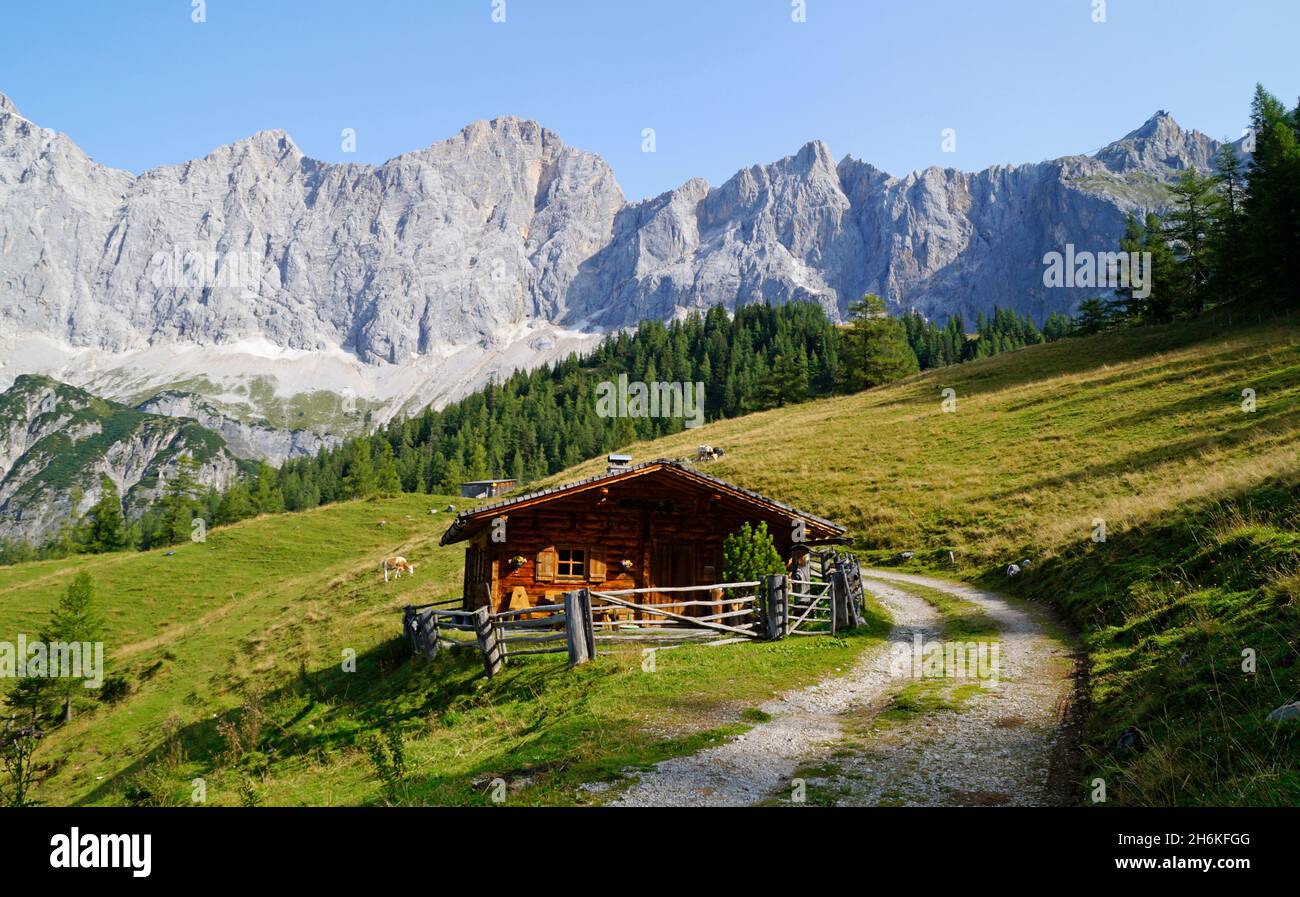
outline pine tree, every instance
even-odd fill
[[[1216,226],[1216,216],[1220,202],[1215,178],[1187,171],[1170,187],[1171,205],[1165,217],[1160,235],[1176,248],[1178,262],[1172,282],[1165,285],[1170,295],[1171,310],[1192,317],[1199,315],[1207,305],[1212,263],[1211,243]]]
[[[440,491],[446,495],[459,495],[461,483],[466,481],[463,464],[460,459],[459,455],[455,455],[447,462],[440,485]]]
[[[377,441],[375,472],[376,488],[379,494],[386,496],[393,496],[402,493],[402,485],[397,469],[391,444],[384,438]]]
[[[725,537],[723,545],[723,574],[725,582],[745,582],[761,580],[767,575],[785,573],[785,566],[764,521],[753,527],[746,521],[740,530]]]
[[[248,518],[254,514],[253,505],[247,484],[243,482],[235,482],[223,495],[218,509],[217,520],[220,524],[229,524]]]
[[[893,381],[917,372],[919,368],[916,356],[907,341],[904,325],[886,313],[884,299],[869,293],[860,301],[850,306],[851,324],[844,336],[845,346],[844,363],[846,386],[849,391],[857,391]]]
[[[1093,335],[1107,329],[1111,321],[1111,313],[1106,303],[1100,298],[1095,297],[1084,300],[1079,306],[1077,315],[1069,330],[1082,336]]]
[[[1213,271],[1212,286],[1218,302],[1240,299],[1245,283],[1244,261],[1246,256],[1244,201],[1246,187],[1242,161],[1233,144],[1225,142],[1216,161],[1215,179],[1217,183],[1219,198],[1215,224],[1210,235],[1210,254]]]
[[[1073,333],[1073,323],[1069,317],[1060,313],[1051,313],[1044,323],[1043,334],[1046,341],[1051,342],[1070,337]]]
[[[1300,307],[1300,141],[1297,137],[1298,110],[1290,111],[1261,85],[1257,85],[1252,104],[1251,120],[1255,138],[1255,150],[1248,168],[1244,204],[1246,240],[1252,276],[1249,287],[1254,298],[1277,307]]]
[[[176,544],[190,539],[195,506],[195,495],[198,489],[196,480],[198,464],[189,454],[178,456],[170,478],[166,483],[164,494],[159,503],[159,536],[165,544]]]
[[[787,355],[779,355],[775,360],[772,367],[762,379],[754,405],[756,409],[782,407],[802,401],[806,398],[809,390],[808,373],[806,357],[801,365],[798,358]]]
[[[256,514],[272,514],[284,512],[284,497],[277,483],[278,478],[275,470],[268,464],[261,462],[255,481],[255,488],[251,496],[251,503]]]
[[[348,470],[343,482],[343,494],[349,498],[363,498],[372,495],[376,488],[371,452],[370,439],[366,437],[360,437],[351,444]]]
[[[1144,289],[1137,289],[1137,271],[1130,275],[1130,283],[1115,289],[1116,297],[1109,304],[1107,316],[1113,322],[1134,325],[1167,323],[1172,320],[1181,277],[1177,258],[1170,247],[1159,218],[1153,212],[1140,222],[1131,214],[1127,217],[1125,232],[1120,245],[1121,250],[1135,260],[1132,267],[1143,264]]]
[[[93,643],[102,641],[102,624],[93,609],[93,583],[89,574],[83,570],[73,580],[52,612],[48,628],[41,636],[47,645],[55,643]],[[90,670],[83,670],[89,675],[77,679],[69,675],[53,679],[52,688],[62,701],[64,721],[71,721],[73,713],[72,697],[84,688],[83,678],[89,678]]]
[[[91,519],[87,542],[87,549],[92,552],[110,552],[122,550],[127,547],[127,529],[122,510],[120,496],[116,487],[112,480],[106,476],[101,479],[101,496],[89,513]]]

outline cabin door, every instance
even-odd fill
[[[657,587],[679,587],[696,585],[696,545],[689,543],[667,542],[656,542],[652,572],[653,584]],[[666,593],[655,593],[654,598],[657,603],[671,603],[679,601],[692,600],[692,593]],[[697,608],[681,608],[673,611],[691,616]]]

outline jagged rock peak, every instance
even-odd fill
[[[1161,109],[1138,128],[1099,151],[1095,157],[1114,171],[1123,172],[1141,169],[1155,174],[1167,169],[1182,170],[1206,168],[1211,165],[1219,147],[1218,142],[1197,131],[1184,130],[1169,113]]]
[[[303,154],[289,134],[281,129],[268,129],[259,131],[248,137],[218,148],[211,153],[209,158],[225,155],[243,156],[250,153],[275,158],[285,155],[301,158]]]
[[[808,171],[816,168],[833,169],[837,166],[828,147],[822,140],[813,140],[806,143],[795,155],[793,159],[797,170]]]
[[[1129,140],[1139,138],[1152,138],[1173,139],[1182,135],[1182,129],[1174,118],[1166,110],[1159,110],[1141,126],[1128,134],[1123,140]]]
[[[519,138],[529,141],[538,139],[555,140],[562,142],[558,136],[535,120],[507,115],[473,122],[467,125],[459,132],[461,137],[467,140],[477,139],[488,135],[507,138]]]

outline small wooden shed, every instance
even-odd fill
[[[564,592],[583,587],[606,590],[707,585],[722,581],[722,541],[745,523],[766,522],[779,552],[788,561],[799,546],[840,540],[846,530],[830,521],[704,473],[679,461],[655,460],[591,478],[493,503],[459,514],[440,542],[445,545],[465,541],[464,605],[467,610],[487,605],[494,611],[553,603]]]
[[[460,497],[475,499],[497,497],[512,491],[516,485],[516,479],[494,479],[492,480],[469,481],[460,483]]]

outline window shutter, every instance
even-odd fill
[[[591,582],[604,582],[606,578],[606,572],[605,551],[603,547],[592,546],[588,548],[588,572],[587,579]]]
[[[538,582],[554,582],[556,573],[556,551],[552,548],[545,548],[536,555],[534,579]]]

